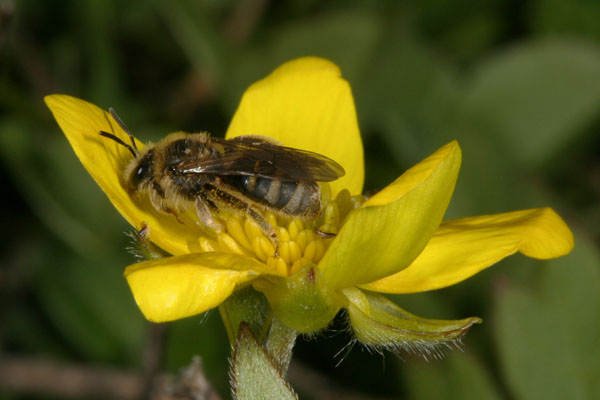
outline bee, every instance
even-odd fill
[[[195,211],[201,223],[219,233],[223,228],[216,216],[220,209],[250,217],[272,241],[276,243],[275,229],[264,216],[267,210],[279,215],[309,220],[317,218],[321,211],[321,196],[318,182],[327,182],[335,180],[345,174],[343,167],[333,160],[321,154],[280,145],[273,139],[256,135],[241,136],[226,140],[212,137],[207,133],[191,134],[180,132],[170,134],[154,145],[149,145],[140,151],[137,147],[133,136],[112,108],[108,111],[129,137],[131,145],[110,133],[101,130],[99,134],[116,142],[129,150],[133,157],[124,170],[123,179],[129,194],[148,196],[153,207],[160,212],[174,215],[179,220],[178,213],[191,209]]]

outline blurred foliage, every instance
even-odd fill
[[[69,93],[107,108],[113,106],[140,140],[155,140],[173,130],[206,130],[221,136],[245,88],[286,60],[303,55],[321,55],[337,63],[352,86],[366,149],[367,190],[377,190],[448,141],[457,138],[463,149],[463,167],[447,218],[550,205],[565,217],[576,233],[576,248],[568,258],[543,262],[515,256],[457,286],[435,292],[393,297],[402,307],[424,317],[451,319],[477,315],[485,320],[464,339],[464,352],[449,350],[446,358],[427,362],[407,355],[405,360],[368,354],[355,346],[336,369],[337,354],[349,341],[340,318],[332,331],[298,344],[294,357],[348,390],[391,398],[558,399],[600,398],[600,133],[600,3],[588,0],[482,1],[353,1],[183,0],[178,2],[93,0],[0,0],[0,178],[3,184],[2,265],[0,269],[0,337],[2,352],[134,370],[141,366],[149,326],[135,306],[122,275],[123,267],[132,262],[125,233],[130,229],[83,170],[41,99],[47,93]],[[230,349],[217,312],[172,323],[168,329],[164,367],[172,372],[188,363],[194,354],[202,355],[208,376],[223,394],[227,395],[227,359]],[[0,393],[0,398],[21,399],[19,393]]]

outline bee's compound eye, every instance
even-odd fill
[[[151,165],[146,162],[141,162],[131,173],[130,177],[129,182],[132,187],[136,187],[143,182],[147,181],[151,176],[152,171],[151,169]]]
[[[154,154],[153,150],[149,150],[139,161],[136,161],[137,165],[131,170],[129,178],[129,183],[131,187],[136,188],[142,183],[147,181],[152,178],[153,168]]]

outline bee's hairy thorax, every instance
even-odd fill
[[[180,171],[177,167],[184,161],[195,160],[202,161],[219,156],[209,149],[205,142],[186,138],[182,138],[171,142],[165,148],[161,155],[161,159],[156,161],[155,171],[155,175],[159,177],[161,186],[168,186],[179,195],[191,201],[195,200],[203,190],[203,186],[210,178],[200,174],[187,174]]]

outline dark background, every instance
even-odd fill
[[[68,1],[0,0],[0,181],[2,185],[0,292],[0,368],[13,367],[15,362],[49,362],[53,373],[65,366],[126,373],[148,371],[151,357],[161,354],[161,371],[174,372],[188,364],[195,353],[202,357],[206,374],[224,397],[229,396],[227,381],[229,345],[217,311],[173,323],[165,328],[164,353],[148,339],[158,334],[141,316],[122,276],[123,268],[134,261],[126,250],[128,226],[85,172],[41,99],[50,92],[71,94],[107,108],[113,106],[140,140],[155,140],[174,130],[206,130],[222,136],[245,88],[291,58],[306,55],[324,56],[337,63],[352,86],[365,147],[367,190],[381,189],[406,169],[454,138],[463,148],[462,169],[447,218],[499,212],[550,205],[558,211],[575,231],[577,245],[571,255],[554,261],[536,261],[517,255],[455,287],[416,295],[392,296],[400,306],[423,317],[453,319],[480,315],[485,323],[474,327],[463,340],[463,351],[448,350],[445,358],[426,362],[419,357],[370,354],[357,345],[341,360],[336,354],[351,340],[339,319],[332,330],[297,344],[290,380],[304,398],[324,398],[318,388],[339,393],[339,398],[354,396],[418,399],[557,399],[600,398],[600,42],[600,2],[591,0],[484,1],[279,1],[257,0],[229,1]],[[31,383],[12,387],[0,377],[0,399],[56,399],[66,394],[31,392],[38,382],[26,369],[23,376]]]

